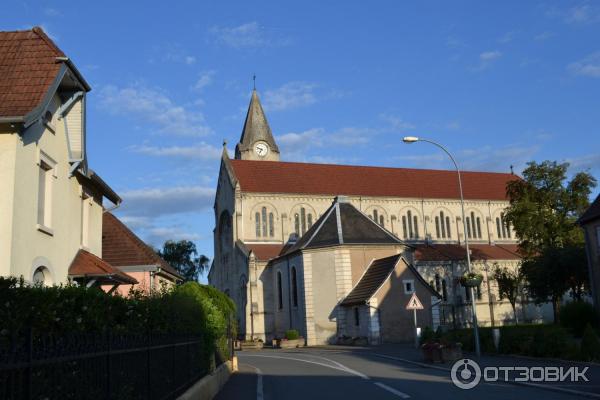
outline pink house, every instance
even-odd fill
[[[135,279],[138,283],[121,283],[115,291],[126,296],[132,288],[150,292],[160,288],[165,285],[170,287],[183,279],[173,267],[157,255],[155,251],[138,237],[125,225],[111,213],[106,212],[103,216],[102,233],[102,259],[120,271]]]

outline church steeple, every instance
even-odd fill
[[[235,156],[236,159],[279,161],[279,149],[274,139],[259,99],[256,89],[253,89],[251,98],[243,129],[239,143],[236,145]]]

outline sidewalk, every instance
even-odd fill
[[[549,387],[580,392],[600,398],[600,365],[592,363],[535,358],[520,356],[498,355],[482,355],[479,360],[471,353],[465,353],[463,357],[472,359],[478,362],[482,370],[486,367],[560,367],[567,368],[571,367],[588,368],[585,374],[589,381],[569,382],[532,382],[535,384],[550,389]],[[414,346],[406,344],[383,344],[362,349],[364,349],[375,355],[386,358],[398,359],[404,361],[425,364],[420,350],[414,348]],[[440,369],[445,369],[449,371],[454,363],[428,364],[428,365]],[[513,380],[516,374],[512,373],[509,376],[509,380]],[[503,373],[499,376],[503,377]]]

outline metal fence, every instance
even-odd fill
[[[29,330],[25,334],[0,337],[0,399],[14,400],[93,399],[174,399],[199,379],[209,372],[212,358],[202,337],[167,334],[114,334],[109,332],[98,334],[80,334],[55,337],[38,334]]]

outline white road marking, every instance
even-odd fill
[[[366,375],[342,365],[342,364],[335,362],[334,363],[340,366],[335,366],[315,361],[307,360],[299,358],[286,357],[280,356],[259,355],[253,354],[247,354],[243,357],[256,357],[271,358],[289,360],[297,361],[302,362],[319,365],[325,367],[341,371],[357,376],[361,377],[362,379],[369,380],[370,378]],[[329,361],[333,361],[328,359],[327,359]]]
[[[407,394],[397,390],[380,382],[374,382],[375,385],[391,393],[404,399],[407,399],[411,397]]]
[[[246,365],[254,369],[257,375],[257,377],[256,396],[257,400],[262,400],[264,399],[263,388],[263,376],[262,372],[259,368],[247,363],[243,363],[243,365]]]

